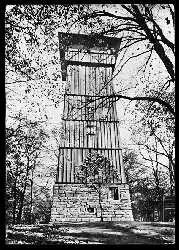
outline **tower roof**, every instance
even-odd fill
[[[117,38],[105,36],[100,34],[92,34],[88,35],[82,34],[76,34],[59,32],[58,34],[60,47],[61,49],[68,48],[73,48],[77,49],[79,48],[83,49],[87,49],[104,50],[105,51],[110,49],[116,53],[118,50],[120,46],[121,42],[121,38]]]

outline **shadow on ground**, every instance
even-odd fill
[[[163,223],[129,222],[95,222],[93,223],[66,223],[39,225],[24,225],[8,226],[7,233],[7,244],[73,244],[139,244],[174,244],[174,237],[175,227],[174,223]]]

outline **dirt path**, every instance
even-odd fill
[[[6,233],[7,235],[6,244],[54,244],[112,244],[110,245],[117,244],[174,244],[175,240],[174,234],[175,232],[175,224],[170,222],[166,223],[162,223],[136,222],[107,222],[85,223],[66,223],[68,222],[54,225],[47,224],[45,225],[24,225],[8,226]]]

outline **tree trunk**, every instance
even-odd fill
[[[17,223],[16,222],[16,179],[14,184],[13,191],[13,224]]]
[[[33,198],[33,178],[31,181],[31,188],[30,201],[30,216],[29,223],[32,224],[32,212]]]
[[[24,203],[23,205],[24,201],[24,196],[25,192],[23,191],[20,196],[20,203],[19,210],[17,216],[17,224],[21,224],[22,211],[23,207]],[[26,184],[25,182],[25,186],[24,190],[26,190]]]
[[[174,176],[174,172],[172,162],[172,157],[173,156],[169,155],[169,169],[170,183],[170,195],[173,196],[174,192],[174,180],[175,182]]]
[[[29,157],[27,157],[27,162],[26,175],[25,179],[24,183],[25,182],[23,191],[21,195],[20,196],[20,205],[17,217],[17,224],[20,224],[21,223],[22,213],[23,208],[24,204],[24,200],[26,189],[27,183],[27,179],[29,172],[29,164],[30,160],[29,162]]]
[[[16,214],[17,200],[17,194],[16,196],[17,192],[17,188],[16,190],[17,186],[17,182],[18,170],[18,162],[16,166],[15,179],[13,189],[13,224],[16,224]]]
[[[31,187],[30,202],[30,219],[29,223],[32,224],[33,222],[32,223],[32,218],[33,210],[32,212],[33,206],[33,180],[34,172],[36,163],[37,153],[36,156],[34,160],[33,169],[31,171],[31,175],[32,173],[31,178]]]
[[[99,190],[99,201],[101,216],[100,214],[101,222],[103,222],[103,210],[101,202],[101,192]]]

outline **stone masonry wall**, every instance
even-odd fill
[[[56,223],[64,221],[100,221],[101,210],[99,204],[98,192],[87,187],[83,184],[64,184],[58,183],[54,185],[53,192],[53,202],[51,212],[51,223]],[[115,201],[111,196],[110,192],[109,187],[103,188],[102,195],[103,221],[133,221],[133,217],[132,212],[130,198],[128,184],[116,184],[112,186],[118,187],[119,199]]]

